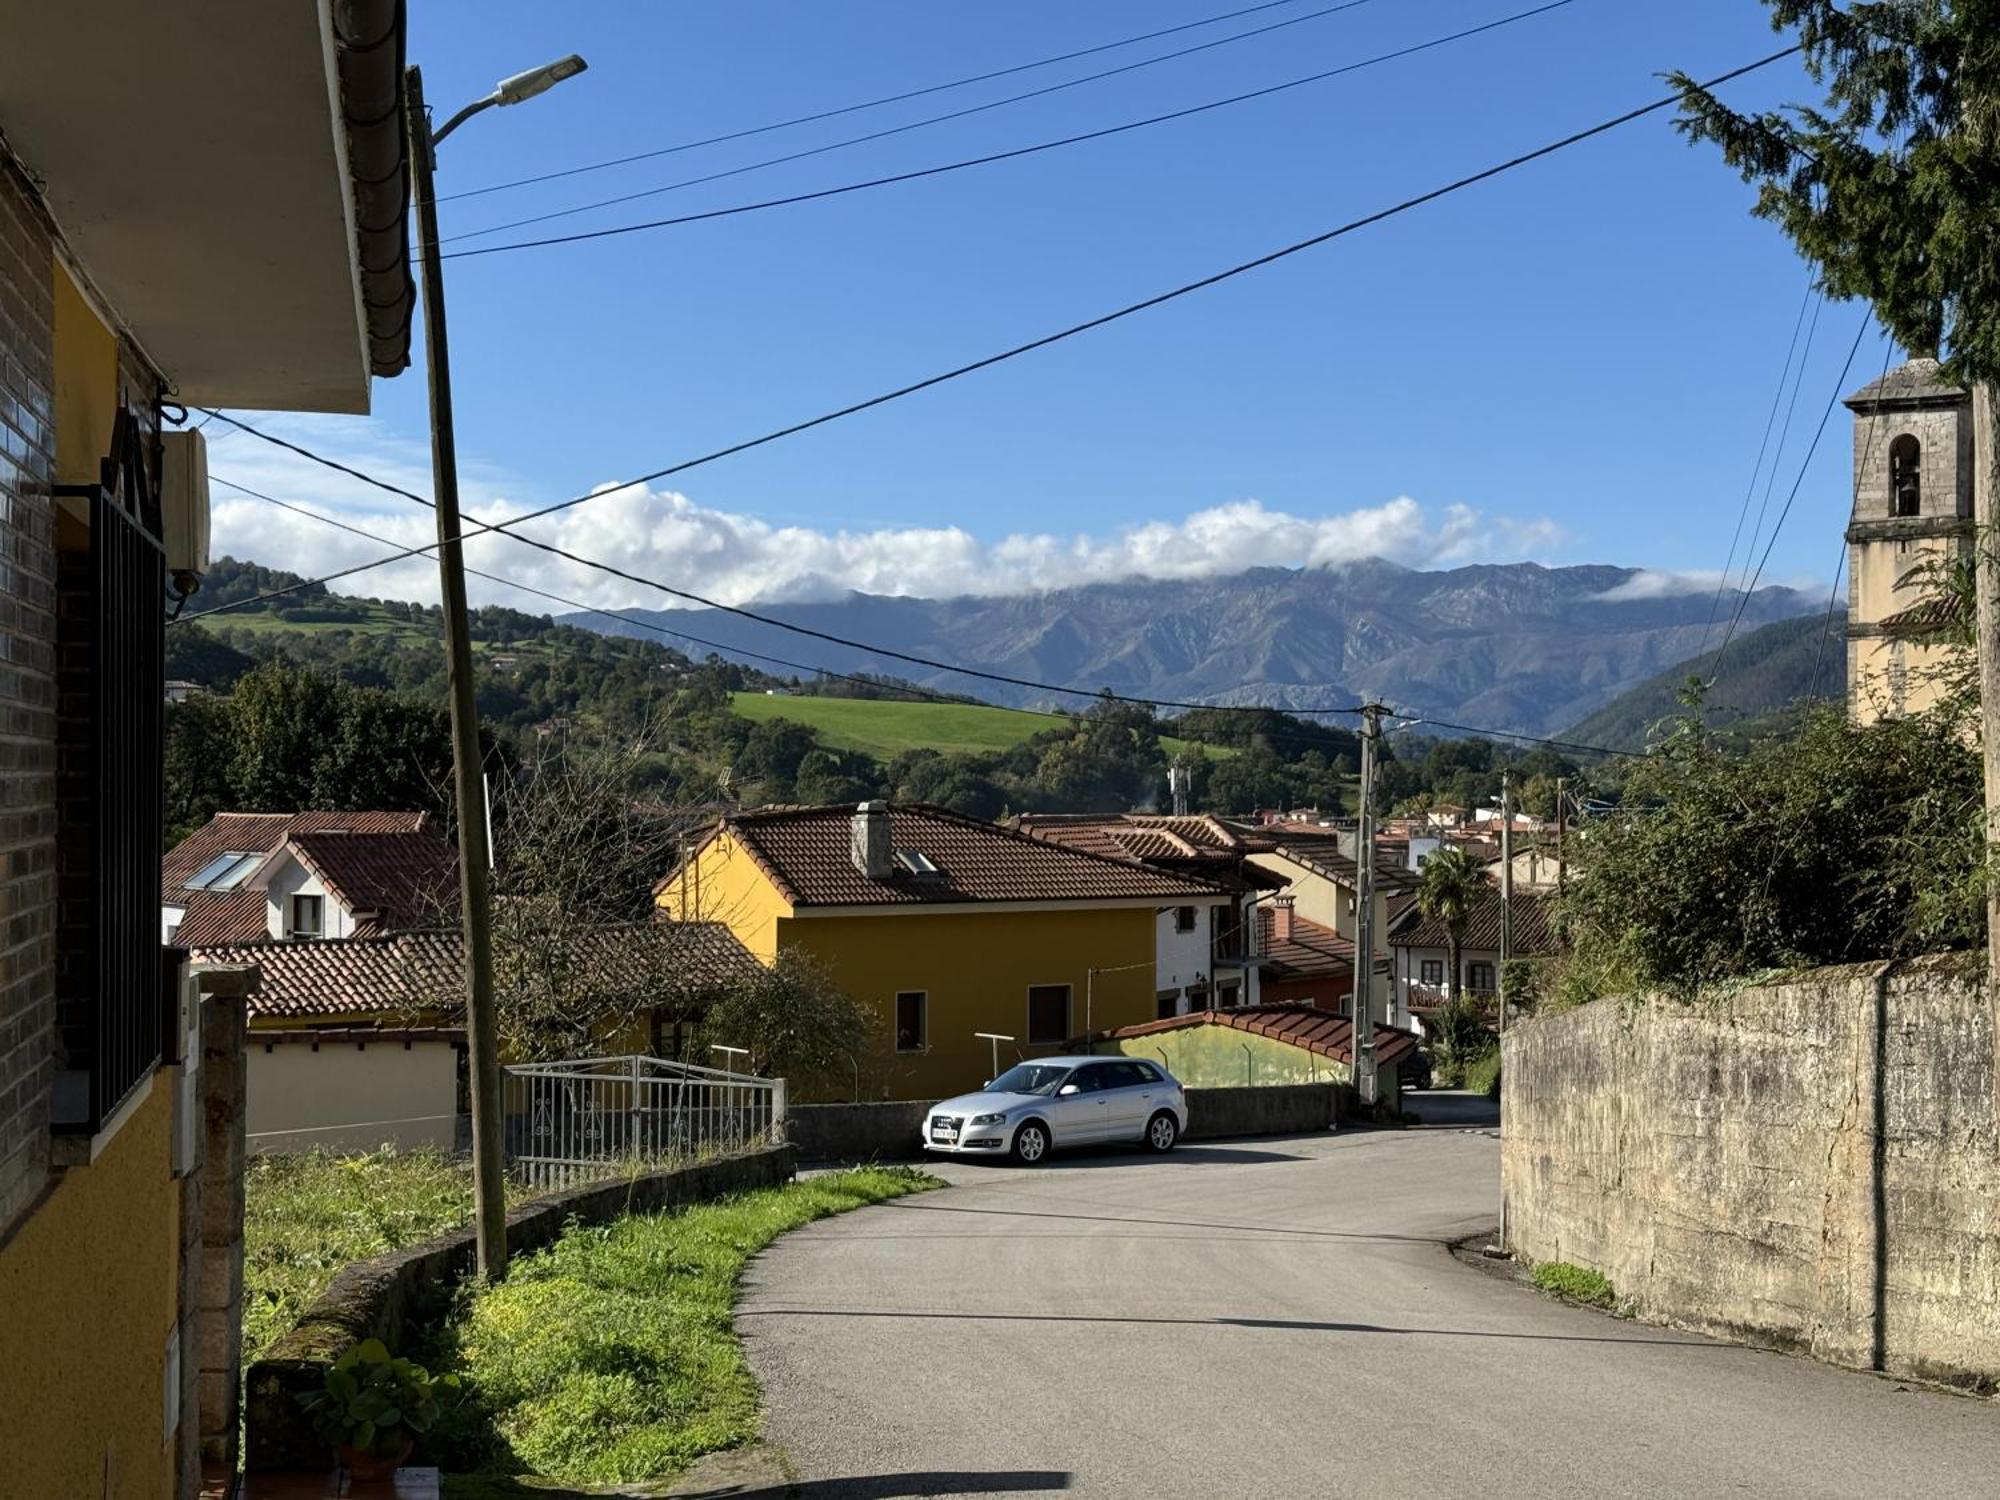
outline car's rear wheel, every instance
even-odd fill
[[[1147,1150],[1156,1154],[1163,1154],[1171,1150],[1178,1141],[1179,1127],[1175,1117],[1170,1112],[1162,1111],[1155,1114],[1149,1122],[1144,1137],[1144,1143]]]
[[[1016,1131],[1012,1148],[1013,1159],[1019,1164],[1026,1166],[1038,1165],[1046,1159],[1051,1143],[1047,1128],[1041,1122],[1032,1120],[1023,1123]]]

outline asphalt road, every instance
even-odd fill
[[[751,1265],[737,1319],[768,1404],[766,1434],[804,1482],[791,1492],[821,1500],[927,1495],[1310,1496],[1992,1495],[2000,1477],[2000,1407],[1570,1308],[1450,1256],[1446,1245],[1495,1221],[1497,1141],[1490,1128],[1448,1128],[1185,1146],[1163,1160],[1121,1153],[1062,1159],[1036,1171],[981,1164],[941,1168],[954,1187],[836,1217],[785,1237]]]

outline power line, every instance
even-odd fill
[[[1295,0],[1270,0],[1258,5],[1018,65],[751,128],[439,196],[436,201],[442,203],[580,175],[747,138],[964,87],[1134,45],[1299,2]],[[1190,48],[1056,86],[1070,87],[1203,49]],[[1353,0],[1349,3],[1277,24],[1289,25],[1353,7],[1368,0]],[[1266,27],[1204,45],[1213,47],[1278,28]],[[980,107],[989,108],[1037,95],[1025,94]]]
[[[1773,455],[1743,561],[1741,580],[1747,581],[1751,572],[1751,563],[1774,490],[1777,474],[1789,441],[1789,434],[1816,334],[1817,324],[1826,304],[1823,296],[1814,299],[1811,319],[1807,326],[1805,341],[1793,379],[1791,393],[1779,434],[1778,445]]]
[[[1710,686],[1719,678],[1726,653],[1800,489],[1832,412],[1846,386],[1848,374],[1870,322],[1870,316],[1865,312],[1852,344],[1784,505],[1776,521],[1756,569],[1739,597],[1737,608],[1716,655]]]
[[[1843,537],[1816,652],[1813,670],[1806,697],[1816,696],[1821,664],[1825,651],[1843,570],[1847,562],[1848,548]],[[1895,350],[1894,342],[1888,339],[1885,331],[1885,353],[1882,371],[1877,383],[1878,393],[1871,415],[1874,419],[1857,471],[1857,484],[1865,478],[1885,402],[1881,386],[1886,380]]]
[[[1431,717],[1392,712],[1388,717],[1402,721],[1409,727],[1432,725],[1485,738],[1515,740],[1585,753],[1622,757],[1641,753],[1544,736],[1465,725]]]
[[[1763,466],[1771,436],[1790,376],[1793,358],[1797,351],[1799,338],[1815,290],[1813,278],[1809,270],[1805,292],[1802,298],[1773,400],[1743,499],[1725,562],[1704,628],[1699,655],[1705,652],[1735,560],[1736,551]]]
[[[1160,114],[1016,148],[828,188],[673,217],[574,233],[445,252],[445,258],[462,258],[596,240],[798,204],[913,181],[1023,157],[1122,134],[1248,102],[1430,50],[1523,21],[1572,4],[1576,0],[1548,0],[1544,4],[1479,25],[1284,82]],[[570,216],[755,170],[747,167],[445,237],[447,243]]]
[[[1676,92],[1485,169],[1260,256],[1114,310],[911,383],[622,482],[600,487],[497,524],[477,526],[459,539],[513,528],[600,498],[668,478],[858,414],[993,367],[1223,283],[1415,209],[1672,106],[1681,100]],[[259,595],[240,603],[260,602],[436,550],[440,543],[433,542]],[[1800,52],[1796,44],[1714,77],[1700,87],[1712,89]],[[211,610],[183,615],[195,620]]]

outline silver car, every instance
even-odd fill
[[[1139,1058],[1059,1056],[1017,1064],[978,1092],[943,1101],[926,1113],[922,1129],[925,1150],[963,1156],[1008,1157],[1023,1165],[1037,1165],[1053,1148],[1102,1143],[1137,1143],[1158,1154],[1171,1150],[1187,1126],[1187,1106],[1182,1086],[1158,1064]]]

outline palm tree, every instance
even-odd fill
[[[1423,862],[1417,888],[1417,902],[1426,917],[1445,925],[1449,946],[1448,1002],[1457,1000],[1461,988],[1463,936],[1472,911],[1491,895],[1491,887],[1478,863],[1463,848],[1444,847],[1429,855]]]

